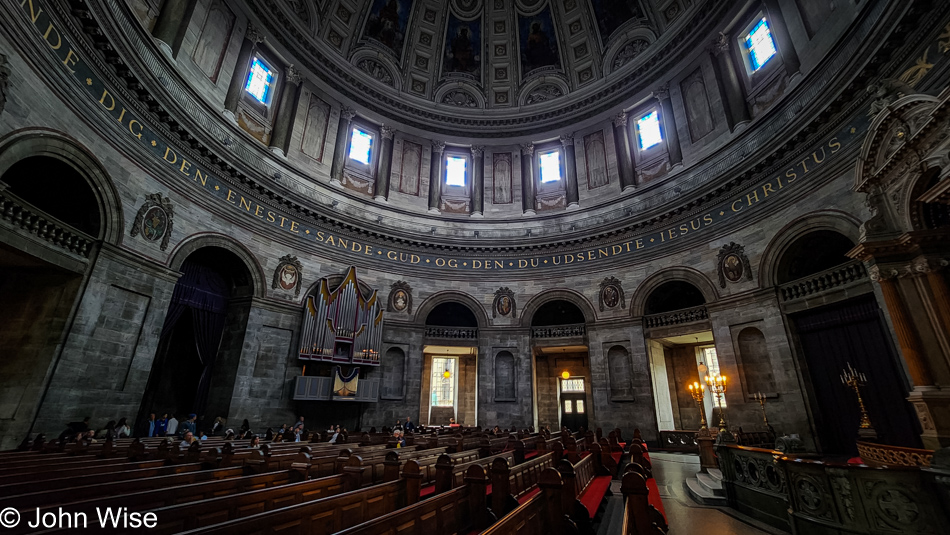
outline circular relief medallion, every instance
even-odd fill
[[[603,288],[602,292],[602,296],[603,302],[606,307],[611,308],[615,307],[619,302],[619,291],[616,287],[612,285],[608,285]]]
[[[394,292],[392,298],[392,306],[393,310],[398,311],[402,311],[406,309],[408,304],[408,296],[405,290],[399,289]]]
[[[498,299],[497,306],[497,310],[498,314],[504,316],[508,315],[511,311],[511,298],[507,296],[502,296]]]
[[[146,212],[143,218],[141,232],[145,238],[151,241],[156,241],[162,238],[166,231],[168,224],[168,216],[164,209],[158,206],[154,206]]]
[[[294,289],[298,281],[298,273],[296,267],[290,264],[288,264],[282,267],[279,274],[279,283],[282,289],[286,290],[290,290]]]
[[[723,274],[728,281],[733,282],[738,282],[741,280],[743,272],[743,266],[742,261],[737,254],[729,254],[723,259],[722,268]]]

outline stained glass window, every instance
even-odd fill
[[[371,156],[373,138],[372,134],[366,132],[358,128],[353,128],[350,143],[349,158],[366,165],[370,164]]]
[[[432,361],[431,396],[431,405],[438,407],[453,407],[455,402],[454,398],[456,381],[456,365],[457,361],[455,358],[441,357],[434,357]]]
[[[245,87],[245,91],[263,104],[267,104],[270,97],[270,92],[274,78],[272,70],[260,59],[256,57],[252,61]]]
[[[763,17],[752,29],[745,39],[746,46],[748,50],[752,71],[756,71],[765,65],[777,52],[773,38],[767,20]]]
[[[637,129],[639,140],[640,149],[647,149],[659,144],[662,140],[662,136],[657,111],[655,110],[640,118],[637,122]]]
[[[541,183],[555,182],[561,180],[560,155],[560,151],[552,151],[547,153],[541,154],[539,158],[540,162]]]
[[[464,157],[452,156],[448,156],[446,159],[446,184],[450,186],[465,186],[466,182],[466,174],[467,162]]]

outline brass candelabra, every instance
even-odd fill
[[[759,403],[763,413],[764,424],[768,430],[770,428],[765,407],[766,399],[766,394],[759,392],[753,394],[753,398]]]
[[[727,428],[726,422],[724,416],[724,406],[723,399],[724,395],[727,390],[727,377],[720,375],[715,376],[706,376],[704,379],[706,383],[710,388],[712,392],[716,397],[717,403],[719,407],[719,427],[720,431],[725,431]]]
[[[861,413],[861,418],[859,426],[860,429],[869,430],[873,429],[865,406],[859,388],[866,385],[866,378],[865,374],[857,371],[848,362],[848,368],[842,371],[841,378],[842,383],[852,388],[856,394]]]
[[[694,382],[688,385],[688,388],[692,397],[699,407],[701,418],[701,425],[700,430],[707,430],[708,428],[704,406],[704,398],[705,386],[700,384],[699,382]]]

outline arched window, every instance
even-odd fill
[[[380,393],[382,399],[396,400],[403,399],[404,395],[405,373],[405,364],[406,356],[404,351],[398,347],[391,347],[386,352],[381,363],[382,381],[382,387]]]
[[[472,311],[466,306],[460,303],[454,302],[446,302],[438,305],[427,315],[425,324],[429,326],[458,327],[478,327],[477,319]]]
[[[625,347],[617,345],[610,348],[607,353],[607,363],[609,380],[610,396],[610,401],[630,401],[634,399],[632,369],[632,365],[629,352]]]
[[[495,401],[516,401],[516,382],[514,357],[510,351],[501,351],[496,355],[494,364],[495,384]]]
[[[675,280],[663,283],[653,290],[647,300],[645,307],[645,314],[650,315],[696,307],[705,304],[705,299],[701,291],[689,282]]]
[[[852,260],[845,254],[854,247],[854,243],[847,237],[837,232],[830,230],[817,230],[799,237],[789,245],[782,255],[777,272],[777,283],[782,284],[815,274],[845,263]]]
[[[559,300],[555,300],[544,304],[535,312],[532,318],[532,326],[536,327],[545,326],[580,324],[585,323],[585,319],[582,311],[575,305],[569,301]]]

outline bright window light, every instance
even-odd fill
[[[662,136],[657,111],[655,110],[637,120],[637,128],[639,140],[640,149],[647,149],[656,145],[662,141]]]
[[[245,90],[247,92],[260,102],[265,104],[269,101],[270,91],[273,81],[273,73],[267,65],[258,58],[255,57],[252,62],[246,83]]]
[[[762,18],[752,29],[745,39],[747,50],[748,48],[752,70],[756,71],[765,65],[777,52],[774,40],[771,34],[769,25],[766,19]]]
[[[350,143],[349,158],[366,165],[370,164],[373,137],[372,135],[357,128],[353,128]]]
[[[462,157],[448,156],[446,159],[446,184],[450,186],[465,186],[466,182],[466,171],[467,163],[466,159]]]
[[[561,180],[560,159],[560,155],[559,151],[554,151],[540,155],[541,183],[555,182]]]

